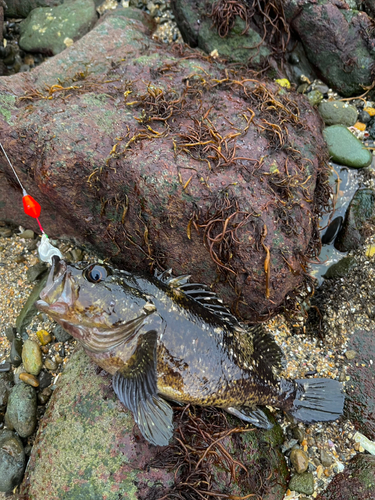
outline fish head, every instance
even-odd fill
[[[45,286],[40,295],[40,299],[36,303],[36,307],[47,314],[60,324],[76,338],[80,337],[79,331],[93,329],[107,332],[120,326],[133,319],[137,308],[135,303],[137,296],[137,290],[133,289],[121,280],[110,266],[103,264],[89,264],[85,262],[80,262],[73,265],[55,256],[53,260],[50,272]],[[133,310],[131,315],[129,310]]]

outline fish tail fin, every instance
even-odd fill
[[[305,379],[295,380],[296,388],[295,398],[291,409],[287,411],[298,420],[308,423],[331,421],[335,420],[342,415],[345,396],[342,391],[342,384],[335,380],[323,378],[314,378],[312,379]]]

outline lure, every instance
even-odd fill
[[[48,238],[39,220],[40,215],[41,211],[41,207],[39,203],[30,195],[26,191],[19,178],[5,150],[0,141],[0,146],[20,186],[22,190],[23,196],[23,203],[24,211],[27,215],[36,219],[38,223],[40,229],[42,233],[42,237],[41,242],[38,249],[39,256],[41,260],[45,262],[52,263],[52,256],[56,255],[60,258],[62,258],[62,254],[59,250],[49,243]]]

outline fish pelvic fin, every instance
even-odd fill
[[[144,438],[152,444],[160,446],[167,446],[173,434],[173,411],[169,404],[157,395],[156,344],[157,346],[157,331],[151,330],[140,336],[134,353],[124,368],[120,370],[113,376],[112,383],[114,390],[119,399],[133,414],[135,420]]]
[[[292,408],[287,410],[293,417],[306,423],[322,422],[335,420],[342,415],[345,397],[341,383],[335,380],[322,378],[315,378],[311,379],[303,379],[295,380],[296,388],[295,397]]]
[[[251,424],[259,428],[266,429],[270,429],[273,427],[273,423],[269,420],[265,412],[261,408],[257,407],[253,409],[249,407],[228,407],[224,409],[229,413],[237,417],[242,420]]]

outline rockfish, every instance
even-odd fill
[[[46,313],[82,344],[88,355],[102,368],[111,374],[114,391],[127,409],[131,410],[143,436],[153,445],[167,445],[173,433],[172,410],[167,400],[182,403],[219,407],[256,426],[266,428],[272,427],[260,406],[267,405],[278,407],[305,422],[328,421],[337,419],[343,411],[344,396],[339,381],[323,378],[295,380],[282,379],[277,375],[281,368],[282,353],[270,334],[266,333],[262,326],[247,327],[238,321],[207,286],[189,282],[189,276],[173,277],[169,270],[151,277],[114,269],[104,264],[88,264],[83,262],[73,265],[54,257],[47,282],[36,304],[38,309]]]

